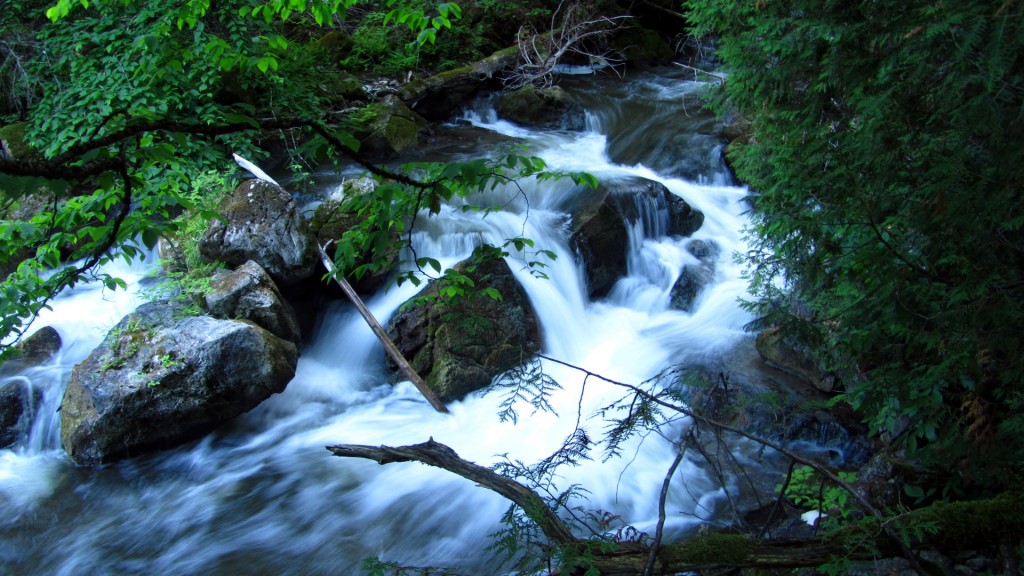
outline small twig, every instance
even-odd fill
[[[779,494],[772,508],[759,535],[759,538],[763,539],[768,533],[771,522],[773,519],[775,514],[780,506],[792,479],[792,477],[796,464],[796,460],[791,460],[786,477],[783,483]]]
[[[696,413],[684,407],[667,401],[636,386],[611,379],[564,361],[538,354],[539,357],[591,375],[614,385],[629,389],[637,395],[666,408],[677,411],[716,428],[734,433],[775,450],[791,459],[808,466],[849,493],[863,510],[876,518],[881,524],[883,532],[899,547],[903,555],[918,574],[926,574],[917,556],[896,530],[885,522],[885,515],[871,503],[849,483],[818,462],[804,457],[774,441],[767,439],[733,426],[722,423]]]
[[[659,517],[653,542],[651,543],[646,565],[644,571],[644,576],[652,576],[654,573],[654,567],[663,536],[665,522],[667,517],[665,510],[667,498],[671,480],[674,475],[686,452],[686,446],[683,440],[683,436],[692,435],[693,428],[689,428],[684,434],[681,434],[677,453],[664,478],[659,498]]]
[[[723,75],[710,72],[685,64],[677,62],[673,63],[680,67],[691,70],[698,74],[706,75],[714,78],[724,83],[726,81],[727,77]]]

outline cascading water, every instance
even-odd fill
[[[624,394],[623,390],[558,364],[545,363],[544,370],[564,387],[550,399],[557,415],[521,407],[519,424],[498,421],[502,393],[476,394],[450,405],[451,415],[435,414],[408,382],[392,386],[377,341],[352,308],[339,305],[326,311],[302,353],[295,378],[284,392],[202,440],[182,448],[95,469],[73,468],[58,447],[55,412],[73,364],[82,360],[113,323],[139,303],[136,296],[86,286],[61,297],[38,325],[53,324],[65,338],[65,349],[52,363],[20,375],[46,389],[29,442],[0,452],[0,569],[13,574],[357,574],[362,558],[377,557],[406,564],[452,566],[466,573],[495,573],[487,547],[509,502],[445,471],[416,464],[379,465],[329,456],[323,447],[338,443],[403,445],[433,438],[454,448],[462,457],[488,466],[506,457],[532,463],[553,453],[576,425],[578,415],[593,438],[599,436],[604,425],[593,413]],[[696,87],[677,78],[653,75],[597,88],[583,84],[571,88],[589,107],[591,130],[581,133],[531,131],[476,114],[471,120],[479,128],[523,140],[554,169],[588,171],[600,178],[638,176],[658,181],[707,216],[694,236],[719,246],[715,277],[690,313],[669,309],[669,290],[683,267],[697,263],[682,238],[666,237],[657,211],[641,205],[631,238],[629,273],[600,302],[588,300],[585,276],[569,245],[563,201],[577,189],[569,184],[524,183],[519,203],[483,219],[452,209],[420,223],[413,240],[418,254],[431,254],[448,266],[469,255],[475,245],[525,235],[558,256],[545,270],[547,279],[533,277],[517,253],[508,260],[537,311],[544,335],[544,354],[623,382],[640,383],[674,364],[713,361],[745,337],[741,327],[749,320],[736,303],[746,288],[730,255],[741,249],[745,190],[724,185],[728,179],[720,165],[708,170],[715,143],[698,134],[710,120],[700,115],[697,130],[686,127],[687,115],[697,115]],[[641,531],[653,532],[660,488],[682,423],[623,447],[623,458],[591,461],[559,472],[562,489],[578,483],[588,491],[585,508],[612,512]],[[669,536],[681,534],[705,519],[720,519],[724,492],[695,461],[687,460],[676,474],[669,500]],[[367,303],[383,322],[416,290],[405,285],[374,297]],[[137,285],[144,271],[133,269],[116,272]],[[686,158],[701,158],[702,166],[687,165]],[[630,113],[635,105],[656,113]]]

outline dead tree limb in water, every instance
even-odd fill
[[[576,540],[566,525],[546,504],[543,498],[531,489],[513,480],[484,467],[463,459],[452,449],[446,445],[435,442],[432,438],[424,443],[398,447],[354,445],[339,445],[326,447],[336,456],[371,459],[382,465],[395,462],[419,462],[447,470],[474,482],[503,496],[517,505],[540,527],[547,538],[557,545],[573,544]]]
[[[447,413],[448,411],[445,405],[414,370],[390,338],[359,296],[343,276],[335,275],[334,280],[357,309],[385,349],[387,353],[398,366],[403,375],[410,380],[435,410],[442,413]],[[323,246],[317,246],[323,263],[329,272],[335,272],[335,266],[333,261],[326,252]]]

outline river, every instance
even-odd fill
[[[46,390],[27,443],[0,452],[0,571],[12,574],[284,575],[359,574],[363,558],[374,557],[403,564],[449,566],[467,574],[501,574],[487,549],[509,502],[447,472],[417,464],[380,465],[330,456],[324,446],[341,443],[400,445],[434,439],[452,446],[462,457],[489,466],[504,458],[532,463],[554,452],[578,422],[596,439],[607,425],[593,413],[623,395],[623,390],[560,365],[547,362],[543,369],[563,387],[549,399],[557,415],[521,406],[519,423],[498,420],[502,393],[476,394],[450,405],[450,415],[434,413],[408,382],[391,385],[380,346],[353,309],[339,304],[326,312],[301,352],[297,373],[287,390],[201,440],[177,449],[97,468],[73,467],[59,447],[57,406],[74,364],[82,360],[117,320],[141,302],[153,260],[113,270],[131,284],[126,292],[85,285],[60,296],[35,326],[52,325],[61,333],[66,346],[53,362],[18,376]],[[525,201],[482,219],[447,206],[437,218],[423,219],[414,239],[419,255],[432,254],[448,266],[467,256],[476,243],[525,235],[558,255],[541,280],[511,262],[538,313],[544,336],[544,354],[623,382],[640,383],[673,366],[721,363],[738,344],[750,342],[742,327],[751,319],[737,305],[746,288],[732,254],[743,250],[747,190],[732,184],[721,160],[715,122],[698,104],[705,86],[674,70],[633,73],[626,80],[574,78],[565,87],[587,107],[587,131],[577,132],[529,130],[495,119],[484,102],[473,107],[450,130],[525,142],[554,169],[588,171],[600,178],[639,176],[655,180],[705,214],[705,223],[693,236],[719,246],[713,283],[700,293],[692,313],[669,309],[669,290],[684,266],[697,264],[683,237],[648,237],[638,228],[629,246],[629,272],[604,299],[589,300],[582,269],[569,247],[562,204],[572,185],[524,183]],[[653,534],[662,479],[677,450],[673,442],[684,423],[679,420],[625,445],[621,456],[604,462],[601,456],[558,472],[558,490],[577,484],[587,491],[571,503],[601,515],[606,511],[638,530]],[[696,458],[687,458],[675,475],[668,503],[667,535],[680,536],[705,521],[728,521],[727,495]],[[369,307],[384,322],[412,293],[409,286],[371,297]],[[324,177],[325,190],[337,184]]]

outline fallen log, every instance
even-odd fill
[[[413,110],[428,120],[445,120],[461,106],[465,103],[467,98],[485,84],[493,79],[503,70],[516,64],[519,55],[518,48],[514,46],[499,51],[479,61],[463,67],[439,73],[426,78],[413,80],[399,89],[397,96]]]
[[[333,278],[364,319],[383,346],[386,352],[397,365],[402,374],[413,383],[418,390],[435,410],[442,413],[448,413],[446,406],[429,386],[422,379],[411,366],[359,296],[343,276],[337,275]],[[319,252],[324,265],[329,272],[333,272],[335,268],[333,261],[326,252],[323,246],[318,245]]]

